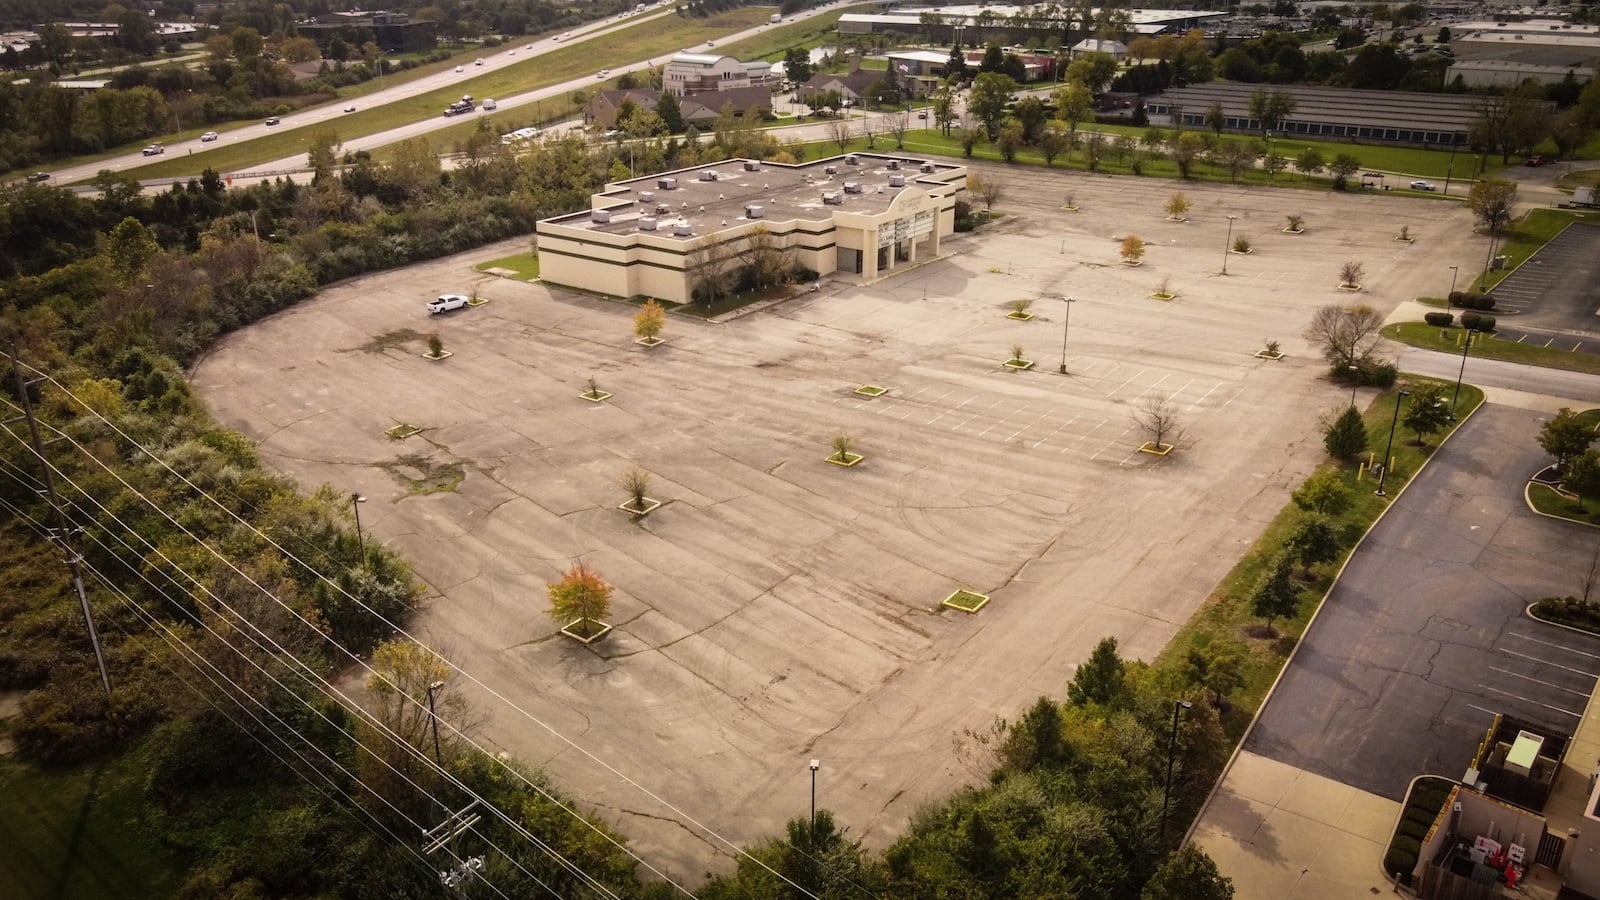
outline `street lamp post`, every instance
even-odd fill
[[[1360,371],[1360,367],[1356,365],[1352,364],[1347,366],[1347,370],[1350,374],[1352,382],[1352,391],[1350,403],[1351,408],[1355,408],[1356,391],[1360,383],[1359,375]]]
[[[1453,173],[1453,164],[1458,145],[1458,135],[1452,133],[1451,153],[1447,169],[1447,174],[1446,183],[1443,190],[1443,194],[1448,195]]]
[[[1480,332],[1476,329],[1469,329],[1466,333],[1458,376],[1450,407],[1450,420],[1455,422],[1455,411],[1464,374],[1464,369],[1467,356],[1474,338]]]
[[[1457,280],[1458,270],[1458,265],[1452,265],[1448,267],[1452,272],[1452,280],[1449,294],[1454,295]],[[1448,308],[1450,301],[1447,295],[1447,308]]]
[[[1070,311],[1072,304],[1076,302],[1076,298],[1063,296],[1059,299],[1064,300],[1066,313],[1064,317],[1063,342],[1062,349],[1062,357],[1059,370],[1060,374],[1067,375],[1066,354],[1068,331],[1070,324]]]
[[[1269,186],[1273,183],[1275,173],[1272,160],[1272,142],[1273,136],[1272,132],[1269,128],[1265,133],[1266,143],[1266,157],[1265,161],[1269,177]]]
[[[1167,818],[1175,757],[1179,718],[1182,711],[1192,709],[1192,701],[1174,701],[1172,730],[1169,739],[1168,756],[1168,762],[1160,823],[1160,838],[1164,842],[1166,833]]]
[[[1401,390],[1397,394],[1395,408],[1388,440],[1380,472],[1380,481],[1378,487],[1374,493],[1378,496],[1386,496],[1386,492],[1384,487],[1388,470],[1393,438],[1398,419],[1398,414],[1405,398],[1409,396],[1409,392]]]
[[[433,681],[427,687],[427,696],[434,749],[435,761],[442,769],[442,756],[438,731],[435,703],[435,692],[443,688],[446,683],[442,681]]]
[[[816,774],[820,766],[820,759],[810,759],[809,764],[811,776],[811,801],[810,820],[809,818],[811,832],[814,840],[816,816]]]
[[[364,539],[359,512],[360,504],[366,502],[366,498],[358,493],[352,492],[351,497],[352,508],[354,513],[358,542],[358,548],[363,570],[366,566],[366,561],[364,545]]]
[[[1227,273],[1227,268],[1228,254],[1231,247],[1231,230],[1237,215],[1226,215],[1228,222],[1227,235],[1225,239],[1224,258],[1221,273],[1224,277]]]

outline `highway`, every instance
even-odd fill
[[[384,89],[352,102],[364,110],[459,84],[469,93],[472,78],[526,61],[551,51],[676,13],[666,6],[624,15],[574,31],[565,40],[553,36],[509,46],[482,57],[483,66],[465,62],[457,68]],[[195,160],[193,175],[199,175],[206,167],[206,152],[273,134],[339,121],[351,101],[341,100],[282,116],[277,126],[258,123],[222,132],[218,140],[207,143],[196,138],[168,146],[164,156],[145,157],[139,152],[52,170],[53,184],[68,184],[91,179],[104,170],[137,175],[137,168],[178,156]],[[372,150],[461,123],[462,118],[435,114],[424,120],[382,132],[344,139],[341,145],[345,151]],[[595,86],[597,78],[590,76],[498,99],[498,113]],[[259,176],[305,169],[305,154],[303,150],[290,157],[249,166],[249,175]],[[665,56],[609,64],[610,77],[651,68],[667,61]],[[813,17],[840,6],[850,5],[851,0],[840,0],[785,18],[785,24]],[[773,26],[764,24],[725,36],[716,43],[741,40],[758,34]],[[187,181],[186,177],[158,179],[163,183]]]

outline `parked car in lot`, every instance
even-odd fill
[[[277,126],[280,122],[279,117],[275,116],[265,119],[265,126]]]
[[[445,294],[427,302],[427,309],[430,314],[435,315],[467,307],[470,299],[465,295],[453,294]]]
[[[219,134],[214,131],[209,131],[202,134],[200,138],[201,142],[212,142],[219,139]]]
[[[1544,156],[1537,154],[1528,156],[1524,164],[1529,167],[1539,167],[1545,165],[1548,161]]]
[[[1422,191],[1435,191],[1435,186],[1432,182],[1424,180],[1415,180],[1410,183],[1410,189]]]
[[[159,143],[153,143],[142,148],[142,154],[147,157],[164,154],[165,150],[164,146]]]

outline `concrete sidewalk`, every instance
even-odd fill
[[[1221,873],[1233,880],[1237,900],[1341,900],[1391,892],[1395,889],[1381,871],[1381,861],[1402,806],[1396,802],[1246,751],[1240,752],[1196,825],[1192,839],[1214,859]]]

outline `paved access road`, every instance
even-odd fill
[[[1600,532],[1536,515],[1526,508],[1522,492],[1526,477],[1547,461],[1533,439],[1545,414],[1489,404],[1466,423],[1374,529],[1349,565],[1245,744],[1254,753],[1397,800],[1413,775],[1426,772],[1459,778],[1497,711],[1571,733],[1600,672],[1600,640],[1527,620],[1522,608],[1542,596],[1580,591],[1579,573],[1600,539]]]

